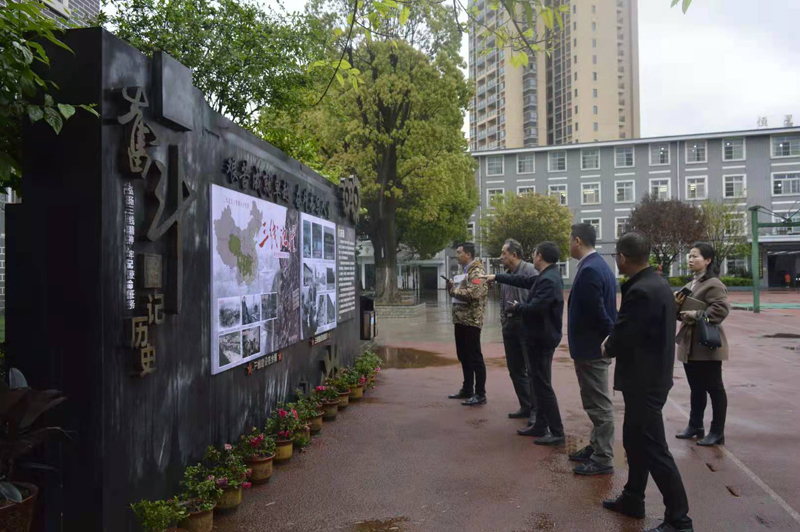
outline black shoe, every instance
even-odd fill
[[[573,470],[576,475],[589,476],[607,474],[612,474],[614,471],[614,467],[610,465],[606,466],[592,460],[589,460],[576,466]]]
[[[700,446],[705,446],[724,445],[725,441],[724,434],[722,433],[717,433],[711,432],[700,440],[695,443]]]
[[[534,444],[544,446],[554,446],[563,445],[565,441],[564,435],[555,435],[551,433],[547,435],[534,441]]]
[[[467,399],[472,398],[473,394],[462,389],[458,392],[454,394],[449,395],[448,398],[453,399]]]
[[[592,445],[588,445],[576,452],[569,455],[569,460],[579,462],[584,462],[590,459],[594,452]]]
[[[620,495],[618,498],[605,500],[602,503],[603,507],[612,511],[626,515],[634,518],[641,519],[645,518],[645,506],[643,502],[637,502],[624,495]]]
[[[462,402],[461,404],[465,406],[473,406],[482,405],[487,403],[487,399],[485,395],[477,395],[477,394]]]
[[[688,426],[682,433],[676,434],[676,438],[680,439],[684,439],[703,438],[705,434],[704,428],[695,428]]]
[[[516,431],[518,435],[525,436],[539,437],[543,437],[549,434],[549,431],[547,427],[539,427],[535,426],[529,426],[524,429],[519,429]]]
[[[694,532],[693,527],[683,528],[677,528],[670,524],[663,522],[657,528],[650,529],[645,532]]]
[[[508,413],[508,418],[513,419],[520,419],[527,418],[529,415],[529,411],[522,408],[521,407],[518,411],[510,413]]]

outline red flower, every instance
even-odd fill
[[[278,412],[278,416],[281,418],[285,418],[287,415],[287,411],[286,411],[283,409],[279,409]]]
[[[325,386],[318,386],[314,389],[318,392],[322,392],[326,389]]]
[[[299,419],[298,418],[298,413],[293,409],[292,408],[292,412],[295,420]]]
[[[252,485],[251,482],[244,482],[243,485],[244,489],[250,489]]]

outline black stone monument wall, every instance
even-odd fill
[[[164,498],[176,494],[184,467],[200,459],[208,445],[232,441],[250,426],[261,425],[278,401],[293,399],[293,391],[300,383],[319,384],[323,359],[332,357],[348,364],[360,349],[357,308],[355,318],[338,324],[328,339],[314,345],[302,340],[282,350],[280,362],[242,366],[212,376],[210,361],[210,250],[209,183],[227,187],[285,205],[296,219],[300,208],[352,229],[353,221],[345,218],[336,186],[210,109],[200,92],[186,82],[186,72],[166,56],[152,60],[100,28],[68,31],[64,39],[75,55],[51,47],[52,66],[45,74],[60,86],[60,102],[97,102],[102,120],[80,111],[69,120],[58,137],[44,124],[29,126],[25,132],[23,203],[8,206],[7,248],[8,264],[7,334],[9,364],[22,370],[32,387],[62,389],[70,398],[49,419],[71,432],[71,437],[49,442],[43,457],[60,472],[37,477],[46,530],[118,531],[137,530],[129,504],[143,498]],[[130,128],[118,120],[133,108],[119,89],[142,87],[150,105],[141,114],[159,141],[146,149],[152,165],[145,179],[132,173],[126,151],[130,146]],[[130,318],[147,315],[148,296],[164,294],[163,323],[148,324],[149,343],[156,348],[155,371],[140,378],[140,349],[130,349]],[[126,310],[125,183],[133,185],[136,259],[135,310]],[[258,194],[247,180],[231,183],[222,166],[230,157],[260,168],[260,177],[275,176]],[[160,255],[163,261],[163,289],[144,289],[138,262],[144,253]],[[151,220],[160,205],[152,191],[162,186],[164,211],[160,220],[179,220],[153,241],[148,236]],[[187,186],[176,194],[179,169]],[[305,191],[304,197],[295,202],[294,190]]]

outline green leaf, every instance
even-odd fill
[[[44,117],[44,113],[41,107],[34,105],[28,105],[27,110],[28,116],[32,123],[34,123],[40,120]]]
[[[495,11],[499,10],[500,7],[500,3],[498,2],[490,2],[488,8],[489,6],[489,10],[494,11]]]
[[[46,93],[44,97],[45,105],[51,107],[54,105],[54,101],[51,95],[47,94]]]
[[[341,36],[344,33],[342,29],[338,27],[334,29],[334,35],[337,37]]]
[[[524,52],[518,55],[520,59],[519,62],[521,66],[527,66],[529,63],[529,58],[528,53]]]
[[[529,29],[524,32],[523,31],[523,36],[525,36],[527,38],[533,38],[534,36],[534,30],[531,28],[529,28]]]
[[[558,24],[560,30],[563,31],[564,27],[563,16],[561,13],[559,13],[555,15],[555,19]]]
[[[100,118],[100,115],[94,108],[96,104],[92,104],[88,105],[84,104],[80,104],[78,107],[92,114],[98,118]]]
[[[75,114],[75,109],[72,105],[60,103],[56,105],[64,118],[64,119],[68,119]]]
[[[40,57],[42,62],[49,65],[49,59],[43,47],[39,43],[32,41],[28,41],[28,46],[32,47],[37,52]]]
[[[352,86],[355,91],[358,91],[358,81],[357,77],[353,76],[349,76],[351,77],[349,78]]]
[[[15,41],[11,44],[18,50],[19,50],[23,57],[23,61],[27,66],[33,62],[33,54],[30,49]]]
[[[559,11],[563,13],[568,13],[569,11],[569,4],[564,4],[559,7]]]
[[[410,16],[410,8],[406,5],[404,5],[402,9],[399,17],[399,21],[401,25],[405,25],[407,22]]]
[[[548,30],[552,30],[554,27],[554,14],[551,8],[546,8],[542,10],[541,14],[543,18],[545,26]]]
[[[690,7],[692,0],[683,0],[682,7],[683,13],[685,14],[688,10],[689,6]]]
[[[397,8],[398,6],[397,2],[394,0],[383,0],[383,3],[387,6],[391,8]]]
[[[0,494],[8,500],[18,503],[22,502],[22,496],[20,492],[11,482],[5,481],[0,481]]]
[[[354,17],[353,19],[353,14],[349,14],[346,20],[348,25],[352,25],[353,23]]]
[[[21,173],[21,168],[16,160],[9,154],[3,151],[0,151],[0,181],[8,181],[14,172],[19,176]]]
[[[340,68],[347,70],[348,70],[353,67],[351,65],[347,60],[346,60],[342,58],[339,64]]]
[[[359,69],[355,68],[351,68],[348,73],[352,76],[360,76],[361,72]]]
[[[675,7],[675,5],[677,5],[680,0],[672,0],[671,5],[671,7]]]
[[[341,86],[344,87],[345,83],[344,77],[342,76],[341,72],[336,72],[336,77]]]
[[[54,131],[59,134],[63,126],[63,120],[61,116],[54,108],[50,107],[44,107],[44,118],[46,123],[51,126]]]

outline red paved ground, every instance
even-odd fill
[[[599,508],[600,501],[621,491],[627,473],[620,441],[615,475],[597,478],[574,477],[565,451],[582,444],[591,426],[581,407],[574,371],[564,339],[554,364],[554,381],[569,439],[568,449],[544,449],[532,445],[532,440],[513,434],[523,423],[505,418],[517,405],[504,363],[496,306],[491,304],[482,341],[488,367],[488,406],[469,409],[445,397],[460,386],[448,310],[443,300],[441,306],[429,308],[426,319],[380,322],[380,344],[431,353],[387,351],[390,366],[417,366],[409,369],[386,369],[379,385],[362,403],[350,406],[314,440],[308,452],[277,468],[270,484],[250,490],[236,513],[216,519],[215,531],[397,530],[404,531],[637,531],[657,525],[664,509],[654,483],[648,487],[647,520],[641,521],[621,517]],[[729,401],[726,450],[701,448],[670,436],[685,427],[689,393],[682,367],[676,365],[676,383],[664,412],[670,447],[678,463],[690,497],[691,514],[697,531],[800,530],[800,452],[800,414],[798,386],[800,379],[800,310],[733,313],[725,324],[731,347],[731,360],[723,366]],[[800,294],[766,294],[763,301],[800,302]],[[613,397],[617,411],[617,439],[621,439],[622,396]],[[765,338],[776,333],[795,334],[799,338]],[[749,300],[749,293],[732,293],[732,300]]]

